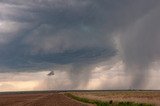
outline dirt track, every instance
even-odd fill
[[[7,95],[7,94],[4,95],[0,95],[0,106],[88,106],[88,105],[81,103],[77,101],[71,99],[67,97],[62,94],[56,93],[43,93],[41,94],[11,94]]]

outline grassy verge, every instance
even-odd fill
[[[111,100],[108,102],[106,102],[98,100],[93,100],[86,98],[79,97],[74,95],[70,93],[66,93],[65,95],[73,99],[86,103],[92,104],[96,104],[98,106],[155,106],[151,104],[141,103],[127,102],[114,102]]]

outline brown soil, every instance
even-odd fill
[[[81,103],[77,101],[71,99],[67,97],[62,94],[58,93],[43,93],[39,94],[4,94],[0,95],[0,106],[88,106],[88,104]]]

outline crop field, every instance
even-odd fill
[[[33,91],[29,92],[14,92],[0,93],[0,106],[160,106],[160,91],[42,91],[38,92]]]
[[[71,92],[70,94],[74,95],[78,97],[85,98],[92,100],[98,100],[106,102],[111,102],[109,101],[118,102],[128,102],[139,103],[143,103],[152,104],[156,106],[160,106],[160,91],[95,91],[91,92],[89,91],[87,92]]]

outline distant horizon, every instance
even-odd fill
[[[3,91],[1,92],[0,90],[0,94],[6,94],[6,93],[10,94],[14,93],[12,94],[17,93],[21,93],[19,94],[28,93],[35,93],[33,92],[38,93],[42,93],[57,92],[96,92],[97,91],[97,92],[112,91],[160,91],[160,89],[155,90],[157,89],[107,89],[109,90],[36,90],[22,91]]]

